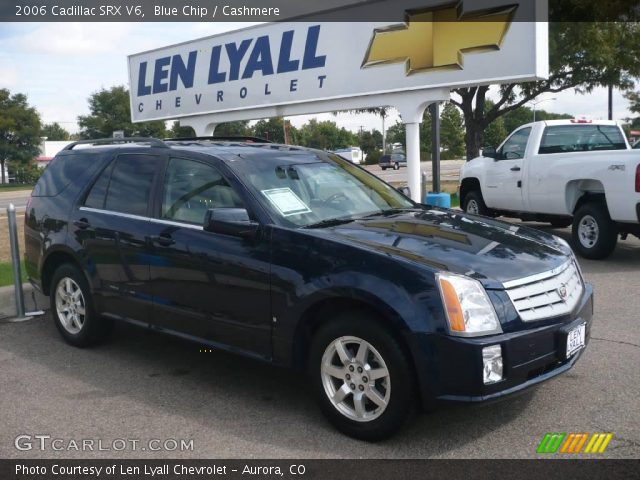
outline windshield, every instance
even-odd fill
[[[330,162],[320,160],[311,162],[307,161],[295,162],[295,158],[287,157],[252,161],[251,168],[246,164],[242,176],[245,181],[281,225],[303,227],[322,226],[334,222],[346,221],[391,210],[415,207],[412,202],[396,190],[365,171],[334,155],[330,155]]]

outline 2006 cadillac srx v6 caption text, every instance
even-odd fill
[[[55,324],[67,342],[81,348],[105,340],[115,319],[187,338],[212,348],[227,350],[307,372],[322,412],[339,430],[354,437],[375,441],[389,436],[401,427],[414,405],[430,410],[443,401],[481,402],[518,392],[567,371],[577,362],[589,338],[593,307],[592,294],[567,243],[551,234],[482,217],[418,204],[368,172],[333,154],[304,148],[242,140],[207,139],[90,141],[67,146],[52,162],[36,185],[26,211],[26,267],[31,281],[50,297]]]

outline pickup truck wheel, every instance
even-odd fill
[[[75,266],[71,264],[63,264],[57,268],[53,276],[50,299],[52,315],[59,331],[66,342],[76,347],[85,347],[97,344],[105,340],[110,332],[112,324],[110,320],[99,317],[93,308],[93,300],[88,283],[83,273]]]
[[[403,425],[414,404],[414,377],[412,368],[403,350],[395,338],[364,313],[353,311],[338,315],[332,322],[321,327],[313,338],[309,362],[310,376],[315,394],[324,415],[339,430],[352,437],[368,441],[378,441],[389,437]]]
[[[579,208],[574,217],[572,228],[572,235],[576,251],[582,256],[589,259],[601,259],[605,258],[611,254],[615,248],[618,236],[618,229],[616,224],[611,220],[606,206],[600,203],[587,203]]]
[[[381,168],[384,172],[387,168],[388,167],[381,167]]]
[[[489,216],[490,212],[483,200],[481,192],[475,190],[467,193],[464,199],[464,203],[463,208],[466,213],[477,215]]]
[[[400,168],[398,163],[395,163],[393,169],[395,170],[399,170],[399,168]]]

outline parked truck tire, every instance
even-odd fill
[[[606,204],[599,202],[588,202],[579,207],[574,216],[572,228],[572,235],[575,251],[584,258],[591,259],[603,259],[609,256],[615,248],[619,232],[617,224],[610,217]]]
[[[466,213],[471,214],[486,216],[490,216],[491,214],[490,210],[486,205],[483,199],[482,194],[479,190],[472,190],[465,195],[464,200],[463,209]]]

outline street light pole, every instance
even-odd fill
[[[537,101],[530,101],[529,104],[530,102],[533,106],[533,122],[537,121],[536,120],[536,109],[538,104],[548,101],[552,101],[558,99],[555,97],[551,97],[553,98],[544,99]]]

